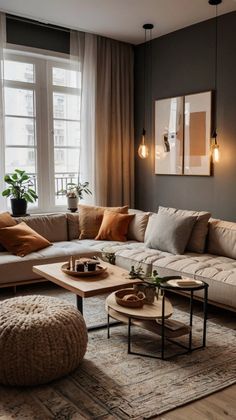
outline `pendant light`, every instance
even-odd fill
[[[144,48],[145,48],[144,60],[143,79],[144,93],[143,114],[143,124],[142,137],[141,142],[138,149],[138,154],[140,158],[144,159],[148,157],[149,152],[147,144],[145,142],[146,128],[145,130],[146,122],[146,71],[147,51],[147,31],[149,31],[149,41],[153,40],[152,39],[152,34],[153,24],[145,24],[144,23],[143,28],[145,31],[145,44]]]
[[[214,162],[219,162],[220,155],[219,150],[219,145],[217,141],[217,92],[218,94],[217,87],[217,83],[218,55],[218,5],[222,3],[222,0],[210,0],[207,2],[211,5],[215,6],[215,127],[214,131],[212,135],[212,157]]]

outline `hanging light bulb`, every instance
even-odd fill
[[[152,39],[152,34],[153,24],[146,24],[142,26],[145,31],[145,55],[143,63],[144,65],[143,77],[144,95],[143,116],[143,127],[147,126],[146,125],[146,63],[147,47],[146,43],[147,39],[147,31],[149,31],[150,35],[150,42]],[[146,132],[145,128],[143,128],[142,135],[142,139],[140,144],[138,148],[138,154],[141,159],[145,159],[147,158],[149,154],[149,150],[147,145],[145,142],[145,138]]]
[[[139,157],[143,159],[147,158],[149,153],[148,147],[145,143],[145,136],[146,132],[145,129],[143,129],[142,136],[141,144],[139,145],[138,152]]]
[[[217,134],[218,133],[214,132],[213,137],[212,150],[212,154],[213,162],[217,163],[218,161],[219,163],[220,154],[219,150],[219,146],[217,142]]]

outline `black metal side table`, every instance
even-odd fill
[[[189,322],[189,337],[188,346],[170,338],[166,338],[167,340],[186,350],[182,354],[188,353],[206,347],[206,337],[207,317],[208,295],[208,287],[209,287],[207,283],[203,281],[199,281],[199,285],[189,286],[178,286],[178,280],[169,280],[167,281],[160,284],[160,289],[162,292],[162,299],[163,297],[162,306],[162,313],[165,314],[165,295],[166,291],[175,291],[175,292],[179,290],[190,293]],[[203,313],[204,313],[203,320],[203,326],[202,345],[193,348],[192,343],[192,335],[193,315],[193,311],[194,291],[204,290],[204,294]],[[162,357],[164,360],[165,341],[165,330],[163,327],[162,332]]]

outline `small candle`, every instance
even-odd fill
[[[70,271],[73,271],[73,258],[71,255],[70,260]]]

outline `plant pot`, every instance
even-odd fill
[[[11,203],[12,215],[15,216],[25,216],[27,212],[27,201],[24,199],[17,199],[13,198],[15,199],[11,199]]]
[[[78,208],[78,197],[67,197],[68,209],[69,210],[72,212],[76,212]]]

